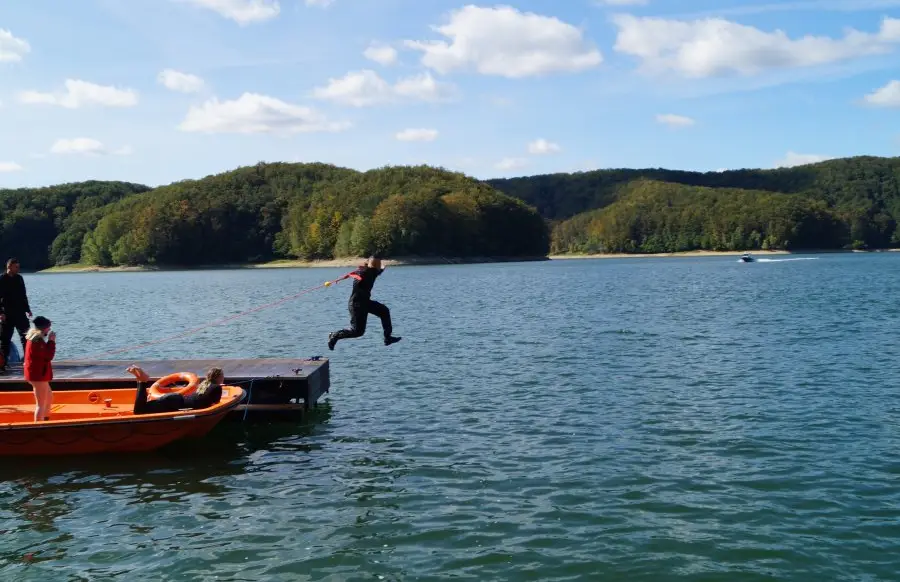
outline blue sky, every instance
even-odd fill
[[[322,161],[364,170],[385,165],[427,163],[482,178],[618,167],[662,167],[697,170],[790,165],[832,157],[900,154],[900,0],[802,0],[779,2],[727,0],[523,0],[498,4],[423,0],[33,0],[0,4],[0,187],[32,186],[90,179],[117,179],[156,185],[217,173],[259,161]]]

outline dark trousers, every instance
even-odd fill
[[[365,333],[369,314],[377,316],[381,321],[385,339],[392,335],[392,324],[389,310],[385,305],[373,300],[363,300],[349,303],[349,308],[351,319],[351,325],[350,329],[344,329],[335,333],[334,337],[337,339],[344,339],[361,337]]]
[[[173,412],[187,407],[184,398],[181,394],[173,393],[166,394],[157,400],[148,401],[148,386],[144,383],[139,382],[134,405],[133,412],[134,415]]]
[[[14,330],[18,331],[23,349],[22,356],[24,359],[26,341],[25,336],[30,326],[28,319],[25,313],[17,315],[11,314],[7,314],[5,322],[0,323],[0,353],[2,353],[2,362],[8,361],[10,350],[10,344]]]

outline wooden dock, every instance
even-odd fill
[[[235,359],[147,360],[53,361],[54,380],[50,383],[53,391],[134,387],[136,379],[125,370],[132,364],[140,365],[153,381],[175,372],[193,372],[202,379],[210,367],[221,367],[226,377],[225,385],[237,385],[248,391],[248,398],[231,413],[230,418],[291,417],[315,407],[322,396],[330,391],[329,360],[324,358],[304,359]],[[0,391],[32,391],[31,386],[25,381],[20,365],[10,365],[6,374],[0,374]]]

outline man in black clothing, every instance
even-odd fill
[[[3,364],[0,370],[5,369],[5,364],[10,354],[10,344],[14,330],[17,330],[24,350],[26,342],[25,337],[30,325],[29,320],[32,316],[23,279],[19,273],[20,267],[18,259],[12,258],[7,261],[6,272],[0,276],[0,352],[2,356],[0,360]]]
[[[369,259],[368,263],[361,266],[356,270],[341,277],[338,281],[349,278],[355,279],[348,305],[351,318],[351,328],[342,330],[329,334],[328,348],[332,351],[339,340],[344,339],[361,337],[365,333],[368,315],[372,314],[380,318],[384,334],[384,344],[388,346],[403,339],[392,335],[392,324],[389,309],[384,305],[371,299],[371,291],[377,277],[384,272],[379,259],[373,257]]]

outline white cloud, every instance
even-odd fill
[[[496,169],[504,171],[517,170],[526,167],[528,164],[528,160],[521,158],[514,158],[508,157],[503,159],[495,165]]]
[[[23,167],[19,164],[15,162],[7,161],[0,161],[0,173],[9,173],[13,172],[22,171]]]
[[[760,29],[719,18],[710,18],[690,21],[659,18],[640,18],[629,15],[617,15],[612,19],[619,29],[614,49],[619,52],[640,58],[645,72],[671,71],[690,78],[714,77],[734,73],[745,75],[755,75],[769,70],[816,66],[890,52],[894,44],[900,43],[900,19],[884,18],[878,32],[870,33],[848,30],[843,38],[837,39],[821,36],[806,36],[793,40],[780,30],[767,32]]]
[[[94,105],[109,107],[134,107],[138,101],[138,94],[130,89],[121,89],[111,86],[103,86],[80,80],[68,79],[65,82],[66,91],[62,93],[45,93],[34,91],[27,91],[20,93],[19,98],[22,103],[31,104],[48,104],[73,109]]]
[[[674,128],[687,127],[695,124],[695,120],[689,117],[675,114],[660,114],[655,117],[657,122]]]
[[[243,93],[237,100],[220,101],[216,98],[210,99],[200,106],[191,106],[185,118],[177,128],[186,132],[247,134],[260,133],[287,134],[310,132],[331,132],[342,131],[350,127],[350,122],[332,122],[319,112],[311,108],[288,103],[269,96],[251,93]]]
[[[188,93],[193,93],[201,91],[204,86],[204,81],[198,76],[169,69],[165,69],[158,74],[157,79],[160,84],[173,91]]]
[[[105,147],[100,141],[90,138],[74,138],[72,139],[58,139],[50,148],[50,153],[61,154],[78,154],[95,155],[105,153]]]
[[[787,168],[816,163],[828,160],[833,158],[833,156],[829,156],[816,154],[802,154],[789,151],[784,158],[775,163],[774,168]]]
[[[480,74],[517,78],[563,72],[577,72],[595,67],[602,62],[602,55],[593,44],[585,39],[581,30],[554,17],[522,12],[509,6],[499,6],[492,8],[469,5],[450,13],[448,23],[432,28],[450,41],[406,41],[405,46],[423,52],[422,64],[442,74],[464,70],[474,70]]]
[[[528,152],[537,155],[541,155],[555,153],[561,151],[561,147],[557,144],[546,140],[547,139],[540,138],[528,144]]]
[[[305,0],[305,4],[308,6],[313,6],[325,8],[331,5],[335,0]]]
[[[864,97],[864,101],[870,105],[882,107],[900,107],[900,81],[896,80],[892,80],[887,84]]]
[[[438,136],[438,131],[434,129],[418,128],[411,128],[402,131],[396,134],[395,138],[400,141],[430,142],[435,140]]]
[[[394,91],[398,97],[407,99],[430,102],[441,102],[451,100],[455,93],[455,88],[449,84],[437,82],[428,72],[417,76],[400,79],[394,86]]]
[[[62,139],[57,139],[51,147],[49,153],[58,154],[77,154],[94,156],[111,154],[116,155],[129,155],[134,152],[130,146],[126,146],[114,150],[110,150],[101,142],[95,139],[82,137],[80,138]]]
[[[30,52],[31,48],[28,42],[22,39],[16,37],[8,30],[0,29],[0,62],[17,62],[21,61],[24,55]]]
[[[280,12],[280,6],[278,0],[180,0],[218,13],[222,17],[230,19],[243,26],[251,23],[265,21],[277,17]]]
[[[427,72],[421,75],[401,79],[392,86],[372,70],[351,71],[341,78],[331,78],[326,86],[314,88],[313,97],[356,107],[363,107],[407,101],[441,102],[451,100],[455,94],[455,89],[452,85],[438,82]]]
[[[396,49],[390,46],[372,44],[364,51],[363,55],[368,59],[384,66],[388,66],[393,64],[397,61],[398,53]]]

